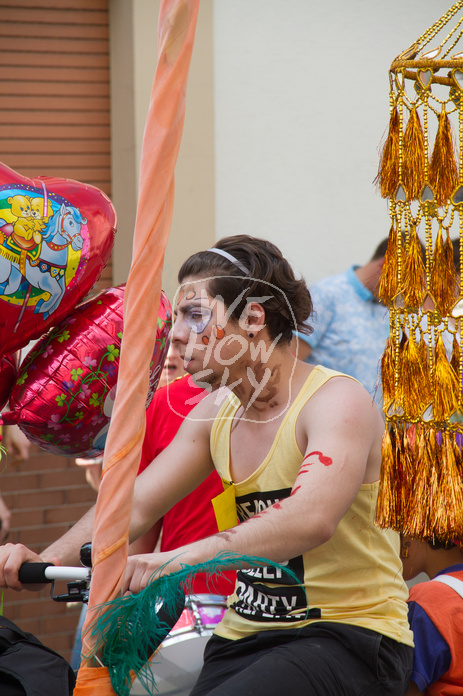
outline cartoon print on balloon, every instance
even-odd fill
[[[116,385],[109,388],[111,384],[117,377],[117,366],[120,350],[114,343],[106,346],[104,353],[98,356],[98,360],[91,354],[85,355],[81,366],[77,360],[68,370],[65,379],[61,381],[61,390],[55,397],[55,408],[46,425],[48,432],[42,435],[43,442],[59,446],[65,452],[71,448],[68,444],[70,440],[69,428],[79,431],[85,424],[86,434],[90,441],[85,447],[87,456],[101,454],[109,427],[109,420],[111,414]],[[28,380],[30,370],[34,365],[37,354],[50,355],[57,351],[56,343],[64,345],[71,338],[70,325],[76,320],[70,317],[40,342],[39,351],[30,351],[24,364],[25,369],[17,380],[17,385],[20,386]],[[117,339],[122,340],[122,332],[118,332]],[[95,444],[97,437],[100,444]],[[106,424],[101,428],[102,423]]]
[[[85,264],[85,258],[89,245],[87,222],[79,210],[59,195],[47,191],[42,181],[42,188],[21,184],[7,184],[0,187],[0,300],[18,306],[17,329],[27,307],[31,308],[45,320],[57,310],[67,289],[77,282]]]
[[[124,286],[106,289],[90,300],[80,305],[57,326],[41,337],[22,362],[14,385],[9,394],[10,412],[1,414],[5,424],[17,424],[28,439],[53,454],[91,457],[101,455],[105,445],[113,405],[115,400],[123,327],[123,310]],[[161,293],[154,348],[149,370],[149,389],[146,406],[148,406],[158,382],[168,347],[168,338],[172,317],[170,304],[165,294]]]
[[[149,384],[146,405],[148,408],[158,384],[160,375],[162,368],[161,364],[154,365],[154,361],[152,359],[150,366]],[[167,322],[158,316],[157,327],[159,336],[155,340],[155,352],[157,343],[161,355],[167,353],[168,347],[168,343],[163,333],[165,330],[164,326]],[[94,436],[92,444],[93,449],[102,452],[104,449],[110,425],[110,421]],[[104,400],[103,411],[104,415],[110,420],[112,413],[116,397],[117,383],[109,391]]]
[[[110,422],[108,421],[101,430],[97,433],[93,439],[93,448],[103,452],[106,443],[107,435],[109,430]],[[103,412],[106,417],[110,419],[115,401],[117,385],[114,385],[110,390],[106,396],[103,407]]]

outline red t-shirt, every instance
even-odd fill
[[[185,417],[199,401],[207,395],[207,391],[196,386],[190,376],[185,376],[156,391],[146,413],[146,432],[142,452],[139,473],[144,470],[155,457],[172,441]],[[211,499],[224,491],[219,475],[214,471],[191,493],[176,504],[163,518],[161,545],[161,551],[168,551],[219,532]],[[196,577],[193,588],[195,593],[214,593],[228,595],[234,590],[235,572],[227,572],[223,578],[216,575],[208,584],[205,576],[201,574]]]

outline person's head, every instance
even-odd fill
[[[196,342],[208,345],[211,339],[222,342],[222,347],[228,356],[225,360],[233,360],[232,352],[249,361],[249,355],[244,354],[246,341],[251,343],[263,340],[280,348],[290,345],[294,330],[310,334],[311,328],[305,323],[312,311],[312,302],[305,281],[296,278],[290,265],[275,245],[265,240],[245,235],[237,235],[221,239],[212,249],[192,254],[181,267],[178,278],[180,285],[177,308],[189,322],[190,333],[196,334]],[[186,343],[185,332],[179,336],[174,325],[173,340]],[[196,367],[191,365],[189,371]]]
[[[403,575],[405,580],[409,580],[424,572],[431,578],[435,576],[439,571],[454,564],[463,562],[463,554],[460,543],[453,541],[440,541],[437,539],[428,541],[401,535],[401,557],[403,565]]]
[[[158,388],[165,386],[185,373],[182,356],[181,358],[178,345],[171,342],[168,350],[158,383]]]
[[[362,284],[376,297],[387,248],[388,244],[388,238],[384,238],[378,245],[369,261],[362,266],[356,268],[355,273]]]
[[[385,237],[378,245],[369,261],[363,266],[357,269],[357,274],[362,283],[377,297],[381,275],[389,242],[389,237]],[[426,261],[426,250],[424,244],[420,240],[421,253],[424,264]],[[403,242],[405,245],[405,235],[402,235]]]
[[[389,237],[386,237],[379,243],[374,252],[370,260],[373,261],[384,260],[385,255],[388,247]]]

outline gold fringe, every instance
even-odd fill
[[[377,292],[378,299],[387,304],[391,303],[399,290],[399,281],[398,277],[399,257],[398,234],[397,229],[392,224],[389,234],[387,249],[385,255]]]
[[[400,357],[400,361],[401,365],[400,369],[402,397],[402,401],[405,419],[415,420],[420,417],[431,399],[430,380],[426,362],[423,359],[423,351],[422,347],[418,348],[414,334],[412,333],[406,342]]]
[[[432,531],[430,510],[433,506],[437,491],[436,453],[435,430],[417,424],[416,429],[415,455],[414,460],[415,464],[411,481],[402,532],[409,536],[420,538],[428,538]]]
[[[402,436],[400,440],[400,448],[398,452],[396,467],[396,501],[397,506],[396,519],[396,528],[398,531],[402,530],[405,523],[407,506],[411,493],[414,468],[414,452],[416,431],[414,425],[402,428]]]
[[[436,346],[434,383],[433,406],[433,417],[436,422],[443,422],[448,418],[458,409],[460,390],[459,380],[456,373],[447,358],[444,343],[440,334]]]
[[[459,273],[455,261],[453,244],[449,234],[448,229],[444,245],[444,252],[445,258],[444,262],[448,271],[449,283],[452,294],[452,306],[459,295],[460,285]],[[447,308],[449,314],[451,311],[452,307]]]
[[[9,261],[18,263],[19,262],[19,258],[18,254],[15,253],[4,248],[5,247],[0,246],[0,255],[2,256]]]
[[[458,168],[455,155],[455,150],[453,142],[453,135],[450,121],[443,105],[439,118],[439,123],[430,164],[429,173],[429,180],[434,192],[435,200],[438,206],[449,200],[451,195],[457,186],[459,181]]]
[[[378,496],[376,512],[376,523],[379,527],[386,528],[391,527],[396,529],[396,514],[397,506],[395,480],[395,444],[396,440],[394,424],[389,429],[386,423],[386,427],[382,441],[382,452],[380,482]]]
[[[456,375],[459,375],[460,371],[461,351],[460,346],[455,335],[453,338],[452,355],[450,363],[451,366],[455,372]]]
[[[381,379],[383,394],[383,399],[384,411],[386,413],[395,396],[395,371],[394,348],[394,343],[390,334],[389,336],[381,360]]]
[[[432,403],[432,383],[429,362],[429,349],[422,335],[418,344],[419,359],[423,372],[423,394],[422,398],[424,409],[425,409]]]
[[[398,354],[397,359],[398,381],[396,386],[395,384],[395,400],[398,407],[404,409],[404,388],[402,372],[402,356],[406,345],[408,340],[407,334],[403,330],[402,336],[400,342]]]
[[[374,181],[375,185],[379,186],[382,198],[393,197],[399,183],[399,141],[400,121],[397,107],[391,111],[388,134],[381,153],[378,173]]]
[[[403,148],[403,159],[402,180],[409,200],[419,199],[425,182],[425,143],[424,136],[419,117],[415,106],[411,111],[404,135]]]
[[[426,367],[426,373],[429,380],[429,399],[431,395],[431,387],[430,376],[428,371],[428,360],[429,356],[428,351],[428,347],[423,337],[421,337],[418,345],[418,349],[420,356],[421,363]]]
[[[403,285],[401,291],[406,307],[414,308],[418,308],[422,306],[424,298],[425,282],[426,277],[424,261],[423,262],[422,250],[415,226],[411,226],[408,253],[404,263]]]
[[[448,235],[444,244],[442,236],[442,230],[440,226],[439,229],[434,250],[434,257],[432,271],[429,286],[429,290],[434,300],[436,310],[443,316],[448,316],[456,299],[456,293],[457,287],[456,276],[453,258],[453,247]]]
[[[442,446],[437,448],[439,470],[438,479],[438,494],[431,512],[432,518],[432,528],[434,536],[439,539],[449,541],[462,536],[463,528],[463,488],[461,476],[457,465],[453,435],[446,430],[442,434]]]

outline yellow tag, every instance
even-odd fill
[[[237,517],[235,495],[235,489],[233,483],[222,481],[224,486],[227,486],[223,492],[212,499],[212,502],[219,531],[223,531],[231,527],[237,526]]]

